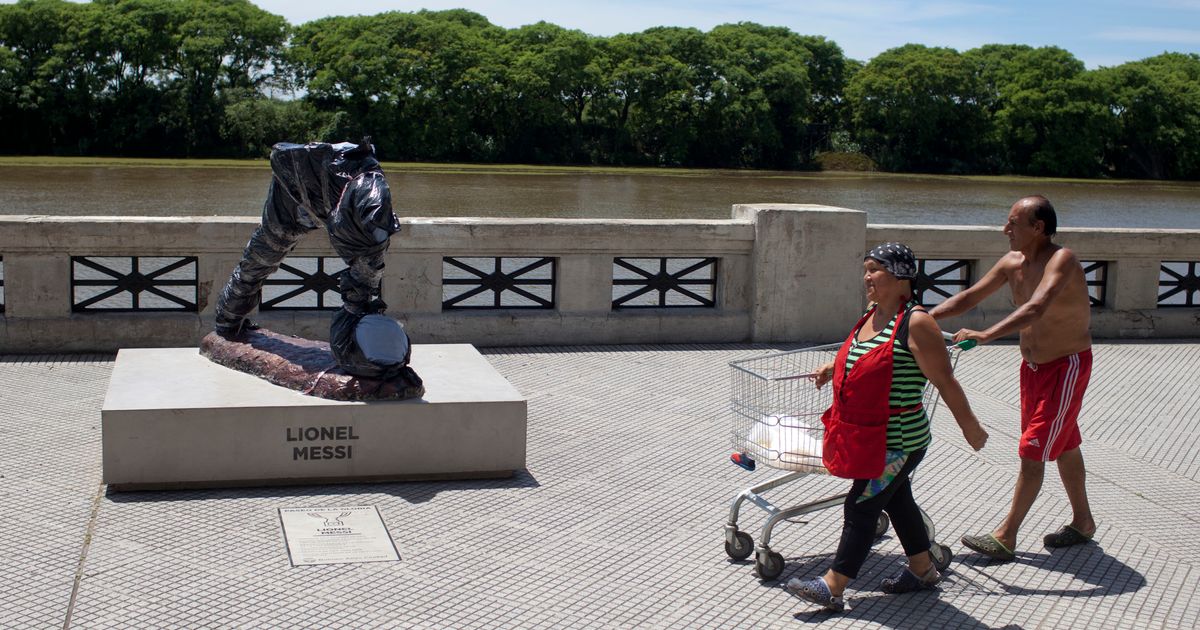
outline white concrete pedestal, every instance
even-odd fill
[[[470,344],[414,345],[411,366],[424,379],[426,394],[420,399],[403,401],[341,402],[312,397],[212,363],[194,348],[122,349],[117,356],[102,413],[103,479],[115,490],[377,481],[440,478],[506,477],[525,467],[527,418],[526,401]]]

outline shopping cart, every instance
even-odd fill
[[[742,491],[733,502],[725,529],[725,551],[732,559],[743,560],[755,553],[755,569],[760,579],[767,581],[777,579],[784,569],[784,557],[770,548],[771,532],[779,523],[813,512],[842,505],[847,494],[831,496],[792,507],[779,508],[761,494],[813,474],[829,474],[822,462],[821,451],[824,429],[821,417],[832,401],[832,384],[817,390],[813,383],[817,370],[834,359],[841,344],[830,344],[793,351],[781,352],[730,362],[733,462],[750,470],[762,465],[789,472]],[[761,530],[757,547],[752,536],[738,529],[738,516],[743,503],[749,501],[769,514]],[[931,544],[930,552],[939,571],[948,567],[952,557],[950,548],[935,541],[935,526],[922,510],[922,516]],[[923,403],[931,420],[939,398],[930,383],[925,389]],[[974,346],[974,342],[947,345],[952,365],[956,367],[961,352]],[[890,524],[888,515],[881,513],[876,525],[876,537],[883,537]]]

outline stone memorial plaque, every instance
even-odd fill
[[[352,507],[278,508],[291,566],[397,561],[401,559],[376,506],[350,506]]]

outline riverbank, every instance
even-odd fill
[[[1164,180],[1092,179],[1006,175],[954,175],[911,173],[895,173],[873,170],[869,160],[851,159],[840,153],[840,158],[826,160],[827,169],[818,171],[788,171],[741,169],[702,169],[663,167],[468,163],[407,162],[383,161],[384,170],[396,172],[440,174],[567,175],[627,175],[673,177],[710,177],[714,176],[757,177],[776,179],[893,179],[1036,184],[1041,183],[1136,186],[1150,185],[1200,190],[1200,182]],[[269,170],[269,162],[265,159],[228,159],[206,158],[197,159],[163,158],[36,156],[0,156],[0,167],[54,168],[59,167],[174,169],[234,169]]]

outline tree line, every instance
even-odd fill
[[[835,41],[753,23],[725,24],[706,31],[668,26],[602,38],[543,22],[510,30],[494,25],[478,13],[456,10],[325,18],[295,26],[245,0],[22,0],[0,8],[0,153],[29,155],[260,156],[276,141],[345,140],[369,134],[387,160],[548,163],[790,169],[814,167],[821,152],[862,152],[890,172],[1003,173],[1056,176],[1200,179],[1200,55],[1171,53],[1093,71],[1062,48],[993,44],[966,51],[910,44],[884,52],[865,63],[847,58]]]

